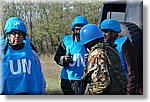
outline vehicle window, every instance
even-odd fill
[[[136,24],[139,26],[142,26],[142,21],[143,19],[141,6],[140,5],[138,6],[132,6],[127,9],[127,12],[126,21],[135,23]],[[134,16],[133,17],[133,15],[134,15]]]
[[[107,18],[112,18],[118,20],[120,22],[124,22],[125,17],[124,19],[125,15],[125,13],[119,12],[108,12],[107,14]]]

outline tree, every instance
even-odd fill
[[[28,36],[30,37],[31,41],[36,48],[38,52],[39,55],[43,54],[47,54],[49,55],[54,53],[61,40],[61,36],[66,34],[70,34],[72,33],[71,28],[71,24],[74,17],[78,15],[82,15],[86,17],[88,19],[89,23],[93,23],[97,24],[98,22],[99,13],[99,9],[101,5],[101,2],[97,0],[96,1],[98,2],[86,2],[83,0],[80,1],[82,2],[77,2],[72,0],[70,3],[70,1],[66,2],[37,2],[33,1],[25,2],[22,0],[19,2],[15,2],[15,0],[13,0],[10,2],[2,1],[2,7],[1,22],[3,29],[4,27],[5,22],[9,17],[14,16],[16,16],[21,18],[26,23],[28,31]]]

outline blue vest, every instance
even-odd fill
[[[9,44],[6,55],[3,55],[3,59],[1,64],[3,65],[2,73],[3,77],[3,93],[1,94],[15,94],[23,92],[27,92],[29,94],[40,94],[42,85],[42,77],[41,70],[38,65],[37,65],[33,59],[33,56],[31,48],[28,43],[27,41],[23,41],[26,42],[23,49],[19,50],[13,50],[11,46]]]
[[[71,35],[67,36],[63,36],[62,38],[63,42],[66,47],[66,55],[68,55],[68,53],[71,53],[72,56],[73,54],[72,59],[73,60],[72,63],[69,64],[69,66],[66,66],[62,68],[61,74],[61,78],[72,80],[81,80],[81,78],[83,75],[84,70],[84,66],[86,62],[84,58],[84,55],[87,53],[85,47],[80,44],[80,42],[76,41],[73,40],[73,36]]]
[[[117,44],[117,47],[116,47],[118,51],[120,59],[121,59],[121,63],[124,70],[126,74],[126,78],[128,79],[128,72],[127,67],[125,61],[124,56],[122,52],[122,47],[124,43],[127,39],[127,37],[125,36],[121,37],[118,37],[115,41],[114,43]]]

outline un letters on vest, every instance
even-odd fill
[[[17,68],[14,68],[14,61],[13,60],[9,60],[10,68],[10,70],[13,75],[20,74],[21,72],[29,74],[31,74],[31,61],[30,60],[22,59],[18,59],[17,62]],[[18,70],[13,70],[16,69]],[[28,62],[27,63],[27,61],[28,61]]]

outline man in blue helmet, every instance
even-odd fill
[[[40,62],[38,57],[35,51],[33,50],[32,49],[30,45],[30,40],[27,36],[27,31],[26,27],[24,23],[20,18],[16,17],[10,17],[6,22],[5,27],[4,29],[6,38],[5,39],[2,43],[1,41],[1,50],[2,58],[0,70],[1,70],[0,84],[1,82],[0,93],[3,94],[10,94],[8,95],[17,94],[43,94],[45,93],[46,83],[44,78],[43,75]]]
[[[117,45],[117,49],[121,60],[122,66],[126,74],[126,76],[128,80],[127,86],[127,90],[128,94],[136,94],[137,80],[138,75],[136,74],[138,74],[137,63],[136,59],[135,52],[134,48],[130,41],[128,37],[124,36],[120,36],[117,34],[121,32],[121,28],[119,22],[117,20],[113,19],[107,19],[103,21],[100,26],[101,30],[102,30],[105,37],[105,40],[108,42],[113,43]]]
[[[110,43],[105,43],[104,40],[104,36],[102,32],[98,27],[96,24],[88,24],[81,28],[80,35],[81,45],[84,45],[88,50],[86,51],[89,51],[88,58],[88,66],[85,67],[84,75],[82,78],[82,79],[87,81],[88,83],[85,92],[85,94],[96,95],[118,95],[125,94],[125,92],[124,88],[126,84],[127,80],[126,79],[125,73],[122,68],[119,56],[115,48],[115,44],[113,45],[108,44]]]
[[[84,56],[86,53],[85,47],[80,44],[80,30],[84,25],[88,24],[88,23],[87,19],[83,16],[76,16],[73,21],[72,23],[72,27],[73,35],[67,35],[62,37],[62,41],[59,46],[56,52],[56,54],[54,58],[55,62],[60,65],[63,66],[61,73],[61,88],[64,94],[67,95],[72,95],[83,94],[83,91],[81,90],[85,90],[81,87],[83,85],[81,81],[81,77],[83,76],[84,64]]]

